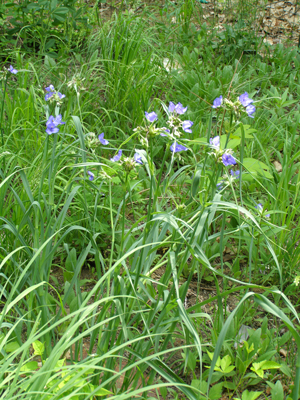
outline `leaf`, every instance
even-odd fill
[[[247,390],[246,389],[243,393],[242,398],[242,400],[254,400],[264,392],[250,392]]]
[[[284,400],[284,393],[282,385],[280,381],[278,380],[271,390],[272,400]]]
[[[38,362],[36,361],[33,361],[29,362],[23,365],[20,370],[22,372],[27,372],[36,371],[38,368]]]
[[[223,382],[220,382],[211,387],[210,391],[209,392],[209,398],[212,400],[219,400],[221,398],[222,394]]]
[[[6,345],[5,348],[4,348],[7,353],[11,353],[19,349],[20,348],[20,344],[19,346],[18,342],[14,341],[15,342],[11,342]]]
[[[42,357],[42,356],[44,352],[45,348],[43,343],[37,340],[33,342],[34,355],[37,355]]]
[[[255,175],[261,175],[269,179],[273,179],[273,176],[270,174],[268,166],[262,162],[252,158],[244,158],[243,162],[243,166],[251,173]]]

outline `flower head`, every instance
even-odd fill
[[[183,107],[183,106],[180,102],[176,105],[172,102],[169,103],[169,109],[168,107],[169,112],[172,112],[173,114],[174,110],[177,114],[183,114],[187,111],[187,107]]]
[[[122,155],[122,150],[119,150],[117,154],[118,155],[116,155],[109,160],[113,162],[118,162],[120,159]]]
[[[49,102],[56,101],[59,106],[60,104],[62,99],[66,97],[65,95],[55,90],[54,86],[52,84],[45,88],[45,89],[48,93],[45,94],[45,101],[51,100]]]
[[[104,145],[108,145],[109,143],[109,141],[105,139],[104,138],[104,133],[102,133],[98,135],[98,138],[101,144]]]
[[[217,150],[219,150],[220,146],[220,136],[217,136],[213,138],[210,138],[210,145]]]
[[[87,173],[89,176],[88,180],[89,179],[91,181],[95,180],[94,179],[94,175],[91,171],[87,171]]]
[[[11,64],[10,67],[9,66],[8,71],[12,73],[13,74],[17,74],[18,72],[18,70],[14,69]]]
[[[54,133],[58,133],[59,131],[58,125],[64,124],[66,123],[62,121],[62,117],[63,116],[59,115],[55,118],[51,115],[47,121],[46,124],[46,133],[49,135]]]
[[[192,127],[193,123],[192,121],[186,120],[187,121],[183,121],[182,124],[182,128],[185,132],[190,133],[192,133],[192,130],[190,128]]]
[[[147,120],[152,123],[153,122],[157,120],[158,118],[156,113],[154,112],[149,113],[145,111],[145,115]]]
[[[135,153],[134,156],[134,158],[135,162],[141,165],[143,165],[142,158],[140,154],[139,153]]]
[[[239,178],[240,174],[240,170],[237,170],[235,171],[231,169],[230,171],[230,175],[234,177]]]
[[[249,96],[247,92],[245,92],[245,93],[239,96],[239,100],[241,104],[245,107],[246,107],[253,103],[253,100],[249,98]]]
[[[212,108],[217,108],[221,106],[223,101],[223,97],[221,94],[220,96],[216,98],[213,102]]]
[[[234,165],[236,164],[236,160],[235,159],[232,155],[228,153],[224,153],[222,156],[222,161],[225,167],[226,166]]]
[[[249,117],[254,118],[254,116],[252,115],[256,110],[255,106],[252,104],[251,104],[246,107],[246,111]]]
[[[173,152],[174,153],[188,150],[187,147],[184,146],[176,143],[175,141],[170,147],[171,152]]]

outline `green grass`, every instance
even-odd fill
[[[282,45],[270,48],[254,35],[242,18],[222,33],[203,23],[203,11],[199,2],[187,0],[179,3],[143,6],[137,13],[128,12],[128,3],[108,20],[101,20],[95,6],[84,12],[93,28],[74,28],[71,17],[62,21],[74,37],[46,47],[48,31],[31,56],[16,41],[14,50],[6,51],[3,67],[14,66],[19,72],[15,75],[8,72],[1,81],[0,194],[0,278],[1,301],[0,344],[0,399],[58,399],[133,398],[148,399],[152,397],[200,399],[239,398],[297,399],[300,379],[298,293],[294,280],[299,274],[299,121],[299,80],[300,58],[296,48]],[[192,133],[181,132],[176,142],[187,147],[186,151],[171,153],[170,146],[175,140],[160,136],[168,125],[169,101],[189,107],[180,120],[193,120]],[[246,90],[257,108],[252,120],[240,105],[239,116],[229,107],[212,109],[213,100],[221,95],[233,102]],[[221,149],[231,149],[241,172],[236,180],[209,144],[209,139],[221,134]],[[45,133],[48,116],[60,114],[64,123],[52,136]],[[45,89],[51,84],[65,96],[59,105],[44,99]],[[157,112],[158,120],[151,125],[145,118],[145,112]],[[243,17],[249,8],[240,4],[235,15]],[[109,161],[121,148],[123,152],[121,162]],[[110,144],[101,145],[97,137],[102,131]],[[134,164],[132,158],[137,150],[144,165]],[[239,334],[249,331],[238,346]],[[284,360],[280,355],[281,349],[287,352]],[[89,180],[89,170],[94,174],[94,180]]]

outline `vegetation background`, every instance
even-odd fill
[[[299,224],[300,146],[299,133],[300,59],[298,47],[299,29],[299,5],[296,1],[230,0],[125,1],[30,0],[0,1],[1,102],[0,108],[0,399],[190,399],[295,400],[300,398],[299,269]]]

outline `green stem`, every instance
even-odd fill
[[[298,349],[298,353],[296,367],[296,374],[294,383],[293,396],[293,400],[297,400],[299,399],[299,395],[300,379],[300,349]]]

